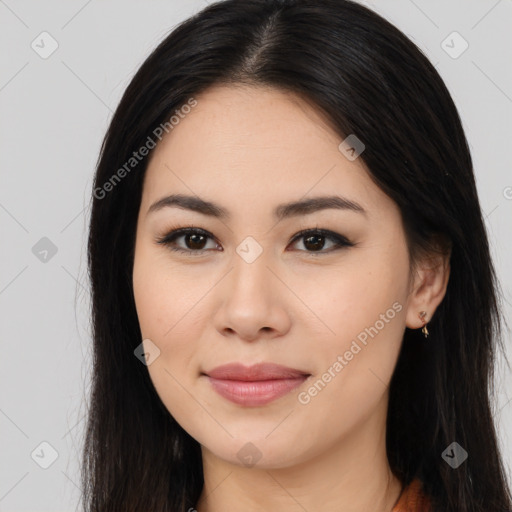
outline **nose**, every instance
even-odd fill
[[[289,313],[291,304],[286,303],[294,298],[283,283],[284,279],[278,276],[278,272],[270,268],[267,258],[262,255],[250,264],[242,258],[235,254],[233,260],[233,265],[228,275],[224,278],[215,291],[217,295],[215,299],[218,304],[214,317],[215,328],[224,336],[241,339],[247,341],[253,341],[264,338],[271,339],[284,335],[290,329],[291,321]]]

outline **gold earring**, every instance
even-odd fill
[[[427,338],[429,334],[427,327],[427,323],[425,320],[427,313],[426,311],[421,311],[419,314],[420,319],[424,322],[424,324],[422,328],[422,333],[423,333],[425,338]]]

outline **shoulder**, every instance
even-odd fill
[[[416,477],[413,481],[404,487],[395,506],[393,508],[391,512],[431,512],[429,496],[425,494],[421,480]]]

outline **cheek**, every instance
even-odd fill
[[[385,395],[395,367],[401,344],[405,322],[405,307],[400,299],[400,288],[385,287],[376,291],[370,280],[357,279],[358,275],[353,274],[345,279],[339,280],[336,287],[331,287],[329,295],[322,298],[325,319],[335,334],[324,335],[320,340],[322,348],[314,351],[315,367],[316,371],[308,386],[297,399],[306,417],[319,419],[311,422],[305,434],[304,443],[318,443],[318,439],[340,437],[358,429],[364,420],[381,407],[384,415],[386,406]]]
[[[187,297],[178,284],[174,281],[171,288],[168,282],[162,279],[154,278],[146,278],[140,286],[134,287],[134,292],[138,318],[143,339],[148,338],[160,348],[160,364],[164,363],[170,371],[183,373],[194,352],[195,347],[194,341],[200,338],[198,332],[201,312],[200,307],[193,307],[196,302],[195,297]]]
[[[182,424],[183,419],[193,418],[200,412],[195,401],[191,401],[189,392],[193,389],[191,380],[192,372],[196,367],[193,363],[196,351],[194,341],[200,338],[194,330],[194,325],[199,325],[197,316],[200,312],[200,308],[194,308],[198,298],[190,293],[190,287],[185,286],[183,278],[169,270],[169,265],[143,250],[136,251],[133,274],[134,295],[139,323],[143,339],[150,339],[160,350],[159,356],[147,367],[150,378],[157,393],[169,413],[188,431],[194,426],[188,423]]]
[[[140,329],[143,339],[149,339],[158,347],[159,355],[148,367],[149,374],[157,392],[168,409],[171,405],[180,403],[180,388],[177,383],[182,381],[190,359],[193,353],[193,347],[191,340],[194,334],[187,326],[187,322],[190,318],[186,311],[191,309],[186,300],[181,300],[182,290],[179,281],[175,280],[171,283],[168,274],[163,265],[149,251],[136,247],[133,275],[133,285],[135,302]],[[176,400],[171,400],[171,396],[175,396]]]
[[[184,326],[189,320],[189,316],[192,311],[197,299],[190,287],[190,283],[182,273],[173,268],[172,262],[164,252],[155,250],[149,246],[149,241],[143,239],[136,245],[133,275],[133,285],[136,308],[142,335],[146,338],[153,338],[163,344],[174,338],[179,339]]]
[[[311,390],[312,396],[321,391],[323,397],[317,402],[325,405],[332,401],[343,404],[346,410],[361,410],[380,399],[391,378],[399,352],[405,327],[405,317],[408,281],[408,258],[405,252],[374,251],[360,252],[353,261],[347,259],[344,266],[322,276],[314,288],[308,286],[303,296],[306,303],[314,305],[315,315],[322,320],[322,348],[316,353],[317,391]],[[304,282],[311,282],[306,276]]]
[[[369,329],[376,324],[382,338],[394,339],[399,338],[405,322],[402,312],[405,308],[408,285],[408,256],[398,251],[392,254],[372,249],[358,252],[344,259],[341,264],[328,269],[306,268],[301,273],[300,277],[296,276],[290,286],[296,289],[307,308],[305,319],[311,317],[309,324],[318,334],[322,333],[328,344],[339,349],[363,332],[360,338],[364,339],[365,329]]]

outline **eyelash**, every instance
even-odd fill
[[[346,247],[351,247],[356,245],[343,236],[332,231],[315,227],[317,228],[304,229],[295,234],[290,243],[294,243],[307,235],[320,235],[334,242],[335,246],[325,252],[325,250],[315,251],[299,250],[299,252],[303,252],[314,257],[327,254]],[[191,226],[187,226],[172,230],[162,237],[156,239],[156,243],[166,246],[171,250],[191,256],[201,256],[204,252],[213,249],[201,249],[197,250],[185,249],[178,247],[172,246],[176,239],[182,236],[194,234],[202,235],[212,239],[215,239],[210,233],[202,229]]]

